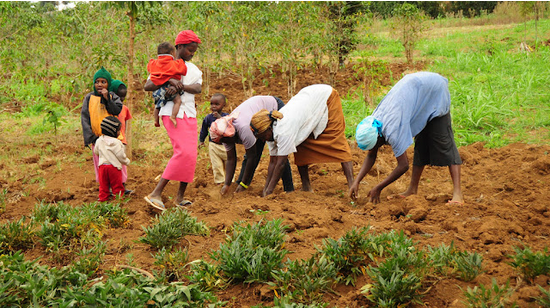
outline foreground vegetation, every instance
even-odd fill
[[[74,208],[59,204],[38,204],[31,217],[0,226],[1,253],[0,258],[0,305],[5,306],[56,306],[65,307],[97,305],[135,307],[160,307],[165,306],[188,307],[221,306],[225,304],[216,299],[215,292],[237,283],[252,283],[267,284],[274,294],[275,306],[286,307],[290,303],[312,307],[324,307],[323,296],[338,284],[356,284],[358,276],[365,276],[369,282],[361,287],[362,295],[379,307],[396,307],[412,303],[421,304],[423,295],[439,280],[452,277],[464,281],[471,281],[484,272],[482,255],[456,249],[453,244],[422,248],[401,232],[375,233],[368,227],[354,228],[338,239],[327,238],[312,257],[306,260],[285,260],[285,231],[288,227],[279,219],[249,224],[239,221],[232,226],[231,232],[217,250],[210,253],[212,263],[205,260],[189,261],[184,247],[174,244],[174,238],[183,239],[186,234],[207,234],[209,228],[179,208],[169,210],[156,217],[141,240],[158,251],[155,255],[157,271],[152,274],[129,265],[122,265],[97,277],[99,266],[103,261],[105,244],[102,240],[102,231],[108,223],[112,228],[122,227],[127,220],[126,213],[114,204],[92,204]],[[509,263],[526,282],[532,283],[537,276],[550,274],[550,255],[548,251],[534,252],[528,247],[516,247]],[[491,286],[481,285],[464,290],[465,304],[470,307],[508,307],[513,290],[508,283],[499,286],[494,280]],[[52,260],[70,263],[60,269],[39,265],[38,260],[26,261],[22,252],[36,246],[44,247]],[[536,301],[548,308],[550,291],[540,287],[542,294]],[[171,230],[185,230],[175,237],[166,236]],[[155,230],[164,230],[161,237],[156,237]],[[180,224],[170,224],[177,220]]]

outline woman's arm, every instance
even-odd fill
[[[221,195],[225,195],[227,193],[233,179],[236,167],[237,160],[236,157],[236,147],[234,146],[232,150],[226,151],[227,155],[226,169],[225,180],[224,184],[221,190]]]
[[[356,200],[358,196],[358,188],[361,181],[368,173],[374,165],[376,161],[377,156],[379,147],[375,146],[372,150],[369,150],[365,159],[357,176],[354,180],[352,185],[349,191],[349,196],[352,200]]]
[[[281,177],[283,172],[284,166],[289,156],[270,156],[270,163],[268,167],[268,176],[266,182],[266,186],[264,189],[263,196],[266,196],[272,193],[275,187],[279,181]],[[271,169],[271,176],[269,170]]]
[[[380,202],[380,194],[383,189],[387,186],[392,183],[403,175],[407,171],[409,167],[408,158],[406,152],[396,158],[398,163],[398,165],[394,169],[384,180],[370,190],[368,197],[370,197],[370,201],[376,204]]]

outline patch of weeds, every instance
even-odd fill
[[[91,277],[97,272],[100,266],[103,262],[103,258],[105,254],[106,246],[105,242],[101,241],[95,245],[88,248],[84,247],[81,251],[77,253],[77,259],[73,263],[73,268],[79,272],[87,275]]]
[[[515,255],[508,256],[513,260],[509,264],[517,270],[522,276],[522,278],[530,283],[532,283],[535,278],[540,275],[544,275],[550,273],[550,255],[548,255],[548,248],[545,248],[544,251],[533,252],[529,247],[525,247],[522,249],[518,247],[514,247]]]
[[[130,220],[128,216],[127,211],[119,205],[114,203],[104,202],[93,203],[92,207],[96,207],[98,212],[99,216],[104,217],[107,221],[108,225],[114,228],[125,228],[130,224]]]
[[[330,290],[330,287],[337,275],[337,271],[333,263],[328,261],[325,255],[321,255],[318,259],[315,255],[307,260],[301,260],[287,261],[283,269],[273,271],[273,277],[276,282],[267,282],[274,290],[276,296],[289,299],[296,303],[310,303],[322,300],[323,294],[322,292]]]
[[[0,190],[0,214],[4,213],[6,209],[8,197],[7,198],[8,192],[7,188],[6,188],[2,190]]]
[[[184,276],[184,269],[188,261],[188,254],[187,249],[183,250],[179,248],[174,251],[170,251],[163,248],[153,255],[155,259],[154,265],[159,266],[163,270],[164,274],[168,281],[181,280]]]
[[[458,252],[453,258],[452,262],[456,270],[457,274],[457,278],[464,281],[471,281],[483,272],[483,258],[480,254],[476,253],[465,252]]]
[[[483,260],[482,256],[476,253],[471,253],[457,250],[452,242],[450,246],[443,244],[437,247],[428,246],[428,258],[433,271],[436,275],[442,275],[446,277],[452,275],[464,281],[471,281],[483,272]]]
[[[411,246],[399,245],[403,243],[390,243],[392,254],[384,261],[378,264],[377,267],[372,266],[367,269],[368,274],[374,282],[372,285],[368,284],[362,288],[362,292],[367,294],[366,297],[380,307],[396,307],[409,304],[410,303],[421,304],[421,296],[420,289],[425,276],[428,272],[428,263],[424,251],[418,250]]]
[[[34,247],[35,229],[34,224],[32,220],[27,223],[24,222],[27,220],[24,216],[22,218],[16,221],[9,222],[0,226],[0,254],[5,254],[12,253],[18,250],[25,250]]]
[[[323,308],[328,306],[330,304],[322,302],[316,303],[308,303],[310,304],[298,303],[294,302],[292,298],[285,297],[279,298],[275,297],[274,299],[274,303],[273,307],[286,308]]]
[[[177,244],[187,235],[201,235],[205,236],[209,234],[209,230],[206,224],[202,222],[198,222],[196,218],[190,215],[186,210],[182,210],[178,208],[172,208],[155,217],[151,226],[147,227],[142,227],[146,236],[139,238],[142,243],[148,244],[157,249],[165,248],[170,248]]]
[[[366,234],[369,230],[368,226],[359,229],[355,228],[347,232],[344,236],[337,240],[329,238],[323,240],[323,247],[317,251],[326,257],[329,262],[333,263],[336,269],[337,273],[336,281],[345,283],[346,285],[355,283],[356,277],[362,274],[365,275],[365,268],[368,263],[369,240]]]
[[[226,276],[237,281],[250,282],[261,282],[271,280],[272,271],[282,268],[282,261],[284,256],[289,252],[283,249],[284,243],[285,231],[289,226],[283,226],[281,218],[269,221],[265,222],[261,221],[252,225],[248,224],[243,226],[241,222],[234,224],[232,235],[227,237],[224,243],[220,244],[219,250],[212,252],[210,255],[212,259],[219,262],[220,268]]]
[[[466,299],[465,304],[469,307],[492,307],[496,308],[513,307],[517,307],[516,303],[510,303],[510,298],[514,291],[509,284],[509,280],[507,280],[506,284],[499,286],[493,277],[491,286],[486,286],[482,284],[473,288],[468,287],[464,294]]]
[[[550,307],[550,288],[549,290],[545,290],[543,287],[539,286],[538,287],[542,294],[540,298],[539,296],[537,299],[537,302],[543,307]]]
[[[198,284],[201,290],[209,291],[223,289],[228,285],[229,281],[221,274],[219,266],[210,264],[202,260],[196,260],[189,263],[190,269],[191,274],[187,277],[191,283]]]

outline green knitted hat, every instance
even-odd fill
[[[97,71],[94,75],[93,80],[93,85],[94,93],[95,95],[99,95],[99,94],[95,88],[95,83],[98,77],[99,78],[103,78],[107,80],[108,84],[108,89],[109,89],[112,83],[112,78],[110,73],[103,67],[101,67],[101,69]]]
[[[118,96],[118,90],[121,85],[124,85],[126,88],[126,86],[122,81],[118,80],[113,80],[109,88],[109,91],[116,93]]]

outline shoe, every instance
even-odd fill
[[[192,203],[192,202],[187,200],[183,200],[179,203],[175,205],[178,207],[185,207],[193,204]]]
[[[124,195],[127,196],[131,195],[131,194],[135,191],[126,189],[124,192]]]
[[[162,201],[157,199],[152,198],[148,196],[144,197],[144,199],[147,203],[156,209],[163,211],[166,210],[166,209]]]

